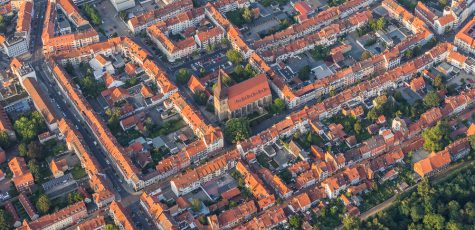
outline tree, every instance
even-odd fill
[[[20,156],[22,157],[26,157],[28,153],[28,149],[26,144],[24,143],[20,143],[18,146],[18,151]]]
[[[298,76],[302,81],[306,81],[309,80],[310,76],[310,74],[311,70],[309,65],[307,65],[305,66],[299,70],[298,75]]]
[[[80,193],[76,192],[72,192],[68,194],[68,204],[70,205],[78,202],[83,200],[84,199],[82,195]]]
[[[441,75],[437,75],[434,80],[433,83],[434,87],[435,87],[439,90],[444,89],[446,88],[443,78]]]
[[[242,16],[246,23],[248,23],[252,21],[252,13],[250,9],[246,7],[247,8],[244,8],[242,15]]]
[[[33,159],[28,162],[28,167],[31,172],[33,175],[36,181],[40,180],[41,178],[41,174],[40,167],[37,162],[37,161]]]
[[[0,209],[0,229],[4,230],[9,229],[13,226],[12,218],[9,213],[4,210],[5,209]]]
[[[364,51],[361,55],[360,61],[361,60],[365,60],[371,58],[372,55],[371,54],[369,51]]]
[[[414,206],[412,206],[410,210],[410,215],[412,219],[413,222],[417,222],[421,220],[424,216],[424,210],[422,206],[418,205]]]
[[[227,59],[235,65],[237,65],[241,63],[244,59],[241,53],[233,49],[226,51],[226,55]]]
[[[292,228],[297,229],[299,229],[301,225],[301,220],[300,216],[296,215],[293,215],[289,217],[289,224]]]
[[[107,108],[105,111],[106,116],[107,114],[108,119],[108,123],[109,125],[113,124],[117,124],[118,123],[121,116],[122,116],[122,112],[121,112],[120,108],[114,107],[112,108]]]
[[[40,143],[36,141],[33,141],[28,144],[28,151],[27,156],[31,158],[38,159],[42,157],[42,153],[43,151]]]
[[[435,91],[430,91],[424,96],[423,100],[423,104],[428,108],[438,107],[439,106],[441,101],[438,95]]]
[[[12,146],[13,142],[12,140],[11,142],[8,134],[6,131],[1,131],[0,134],[0,147],[4,148],[2,149],[7,149]]]
[[[278,114],[284,111],[286,107],[286,106],[285,102],[281,99],[280,98],[276,98],[274,101],[274,102],[271,106],[271,112],[275,114]]]
[[[424,148],[428,151],[439,151],[441,150],[448,144],[449,140],[450,128],[446,121],[439,121],[436,126],[433,127],[425,130],[422,134],[422,136],[424,140]]]
[[[107,224],[106,226],[105,224],[104,230],[119,230],[119,229],[116,225],[112,224]]]
[[[469,137],[472,150],[475,150],[475,135],[473,135]]]
[[[319,60],[323,60],[328,58],[330,53],[330,52],[329,48],[320,45],[316,45],[314,49],[310,51],[311,54],[314,59]]]
[[[444,228],[445,220],[445,219],[442,215],[429,213],[424,216],[423,221],[424,225],[430,229],[435,229],[440,230]]]
[[[193,97],[195,102],[199,105],[204,105],[202,106],[206,105],[207,101],[208,101],[208,97],[204,91],[198,90],[194,93]]]
[[[192,199],[191,203],[192,209],[196,212],[198,212],[201,208],[201,201],[198,199]]]
[[[50,203],[49,199],[45,194],[41,194],[38,199],[36,203],[36,207],[38,211],[42,214],[47,214],[50,208]]]
[[[248,120],[244,118],[232,118],[226,122],[225,127],[224,133],[226,140],[232,143],[236,143],[243,140],[247,139],[250,135],[250,129]]]
[[[40,124],[32,117],[28,118],[28,117],[23,116],[16,120],[14,124],[14,128],[17,132],[21,138],[22,140],[27,142],[36,138],[40,129]]]
[[[362,129],[361,123],[358,119],[358,121],[356,121],[353,127],[354,130],[357,135],[359,135],[361,133]]]
[[[182,69],[179,69],[176,75],[176,79],[179,84],[183,85],[187,84],[189,79],[190,79],[191,75],[191,74],[188,69],[184,68],[180,68]]]
[[[83,7],[86,15],[90,20],[92,24],[97,26],[102,24],[102,21],[101,16],[100,16],[98,11],[93,7],[90,4],[86,3]]]
[[[350,230],[354,230],[359,229],[360,222],[358,218],[353,217],[349,215],[344,218],[343,218],[342,222],[343,226],[343,229]]]

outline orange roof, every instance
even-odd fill
[[[473,49],[475,46],[475,18],[474,18],[470,21],[456,34],[455,38],[456,42],[458,40],[463,42]]]
[[[196,93],[197,90],[201,91],[205,91],[206,90],[204,86],[198,78],[194,75],[192,75],[189,80],[188,82],[188,86],[193,93]]]
[[[423,177],[429,174],[435,170],[438,170],[442,168],[451,163],[451,159],[450,154],[447,150],[443,150],[437,153],[433,153],[426,158],[423,159],[415,163],[414,164],[414,171],[420,175],[422,177]]]
[[[455,17],[451,14],[448,14],[443,16],[436,20],[439,21],[440,25],[443,26],[444,26],[450,23],[455,21]]]
[[[475,124],[472,123],[468,129],[467,132],[467,136],[470,136],[475,135]]]
[[[228,97],[228,102],[229,110],[234,111],[254,102],[260,99],[271,95],[270,87],[269,86],[266,75],[260,74],[240,83],[232,86],[226,89]]]
[[[127,230],[131,230],[138,229],[132,224],[133,222],[129,216],[126,209],[119,203],[115,201],[114,201],[110,204],[109,209],[109,210],[116,222],[119,222],[122,227]]]
[[[18,18],[16,28],[16,32],[28,32],[30,31],[31,23],[31,14],[33,10],[33,6],[32,2],[28,1],[23,1],[18,12]]]
[[[54,224],[62,220],[66,219],[71,218],[71,223],[75,222],[88,216],[87,210],[84,202],[80,202],[76,203],[60,210],[51,214],[45,215],[34,221],[27,223],[27,229],[44,229],[50,227]]]
[[[39,84],[37,82],[34,78],[26,77],[28,78],[24,78],[23,82],[22,82],[25,89],[28,93],[32,99],[36,107],[43,116],[48,124],[52,124],[56,122],[57,118],[55,114],[52,106],[49,101],[46,100],[48,97],[44,95],[43,91],[39,88]]]

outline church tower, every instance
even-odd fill
[[[218,116],[219,120],[223,120],[227,118],[228,118],[228,100],[226,92],[226,88],[223,88],[222,81],[222,69],[220,69],[218,73],[218,79],[215,87],[213,91],[214,95],[214,100],[215,114]]]

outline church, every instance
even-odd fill
[[[219,120],[223,120],[233,118],[246,116],[255,112],[260,112],[265,108],[272,104],[272,96],[267,77],[263,74],[259,74],[251,78],[244,81],[228,87],[223,87],[222,78],[226,73],[220,69],[217,83],[214,89],[214,100],[215,114],[218,116]]]

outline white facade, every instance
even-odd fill
[[[133,0],[111,0],[112,5],[113,5],[118,12],[129,9],[135,7],[135,1]]]

